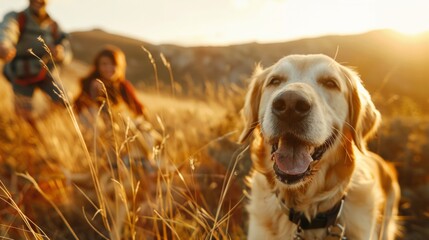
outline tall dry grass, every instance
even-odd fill
[[[241,89],[214,86],[207,83],[204,91],[198,91],[199,99],[188,97],[175,91],[177,84],[171,78],[172,87],[163,93],[158,84],[156,93],[143,93],[143,99],[150,112],[148,120],[134,119],[121,108],[113,107],[106,101],[107,111],[96,109],[79,115],[75,113],[65,85],[58,76],[54,75],[67,108],[59,108],[52,106],[42,107],[35,125],[31,126],[15,115],[11,105],[11,89],[0,90],[5,97],[0,100],[0,105],[6,107],[0,118],[0,237],[8,239],[244,239],[242,203],[244,198],[241,179],[248,167],[242,159],[248,157],[241,153],[243,149],[235,144],[239,102],[243,93]],[[154,129],[162,136],[152,143]],[[47,99],[39,98],[35,103],[40,106]],[[171,73],[167,59],[164,58],[164,66]]]
[[[113,107],[106,101],[107,110],[95,109],[77,115],[73,110],[71,89],[77,89],[73,82],[61,82],[61,78],[55,75],[66,103],[66,108],[53,107],[40,93],[36,95],[37,120],[34,127],[15,115],[12,105],[12,92],[6,80],[0,80],[5,87],[0,89],[0,104],[2,111],[0,118],[0,239],[245,239],[246,219],[244,208],[246,188],[243,181],[251,165],[245,146],[236,145],[237,130],[242,128],[239,115],[245,89],[240,86],[215,84],[216,81],[206,81],[202,84],[193,85],[194,79],[182,85],[175,81],[168,59],[162,56],[163,66],[158,66],[152,61],[154,71],[168,71],[171,81],[160,81],[154,78],[154,89],[142,92],[140,96],[149,111],[148,120],[135,119],[121,107]],[[427,114],[407,99],[383,99],[381,95],[374,95],[374,99],[386,118],[377,138],[369,144],[371,149],[397,165],[403,195],[400,210],[405,230],[403,239],[426,239],[428,235],[428,177],[427,150],[429,146],[427,134],[429,128]],[[154,138],[154,129],[160,136]],[[411,120],[400,116],[412,116]]]

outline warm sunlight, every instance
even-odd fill
[[[428,2],[415,0],[409,1],[392,1],[384,0],[377,3],[376,8],[377,11],[380,15],[376,17],[376,26],[380,28],[389,28],[405,34],[417,34],[429,31],[429,25]]]
[[[228,239],[354,239],[412,240],[429,239],[429,0],[102,0],[0,0],[0,239],[74,239],[78,240],[117,239],[219,240]]]
[[[100,28],[106,31],[141,39],[155,44],[166,43],[171,43],[189,46],[196,45],[220,45],[237,44],[247,42],[278,42],[310,37],[332,34],[352,34],[361,33],[377,29],[389,28],[404,33],[413,34],[429,30],[428,2],[421,0],[327,0],[322,1],[314,0],[221,0],[217,1],[205,0],[183,0],[179,2],[164,0],[153,1],[145,0],[130,0],[124,3],[113,0],[105,0],[101,9],[96,1],[87,1],[81,0],[67,1],[57,0],[52,2],[50,8],[52,15],[61,20],[64,29],[68,31],[76,31]],[[28,0],[16,0],[12,1],[0,0],[1,6],[0,15],[12,9],[16,10],[24,7]],[[111,18],[112,13],[119,17]],[[80,17],[76,18],[77,11]]]
[[[250,1],[240,0],[233,0],[238,6],[246,6],[250,16],[256,16],[248,19],[253,24],[241,24],[239,29],[233,29],[238,38],[246,36],[246,33],[252,32],[252,35],[257,41],[262,42],[284,41],[306,37],[313,37],[331,34],[352,34],[361,33],[377,29],[391,29],[406,34],[418,34],[429,30],[429,13],[427,15],[428,3],[420,0],[400,1],[379,0],[375,1],[367,0],[358,1],[354,0],[337,0],[315,1],[306,0],[302,1],[269,1],[262,5],[254,8],[248,6]]]

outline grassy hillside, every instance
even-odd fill
[[[175,98],[161,92],[146,92],[141,96],[143,101],[148,104],[149,120],[161,135],[161,142],[151,152],[148,123],[128,118],[125,112],[113,108],[108,116],[102,115],[94,119],[86,115],[69,115],[65,109],[50,110],[45,106],[48,102],[38,92],[35,100],[39,117],[34,128],[13,114],[11,88],[5,87],[0,92],[3,97],[0,102],[4,112],[0,119],[0,237],[10,239],[207,239],[225,239],[228,235],[244,239],[243,181],[250,162],[236,158],[241,149],[234,141],[240,124],[236,119],[240,103],[233,100],[226,90],[223,96],[207,91],[205,101],[192,98]],[[76,83],[73,79],[78,73],[74,70],[86,67],[75,62],[62,71],[67,91],[74,92]],[[243,92],[235,92],[235,96],[241,96]]]
[[[0,89],[0,105],[4,111],[0,118],[0,238],[11,239],[234,239],[244,239],[247,226],[245,207],[248,189],[245,184],[250,165],[249,152],[235,142],[243,125],[239,115],[246,89],[244,79],[251,74],[255,61],[267,66],[282,56],[294,53],[324,53],[334,56],[338,49],[337,60],[357,67],[379,108],[383,110],[384,122],[377,136],[369,145],[371,149],[396,165],[402,192],[399,221],[403,228],[403,235],[398,239],[411,240],[428,239],[429,235],[429,155],[429,120],[427,114],[426,96],[420,92],[426,91],[427,35],[416,38],[405,37],[392,32],[380,31],[354,36],[332,36],[274,44],[248,44],[224,47],[199,47],[187,48],[169,45],[155,45],[98,31],[72,33],[75,60],[62,71],[61,77],[70,96],[76,95],[78,78],[86,73],[89,63],[101,45],[108,43],[117,45],[126,51],[129,65],[128,76],[142,90],[139,96],[148,108],[151,128],[146,123],[130,118],[120,109],[112,109],[110,114],[91,118],[86,115],[71,115],[64,109],[49,110],[46,99],[38,93],[35,100],[39,117],[35,129],[14,114],[10,86],[4,79],[0,79],[5,87]],[[162,136],[158,147],[150,148],[150,129],[154,129]],[[156,72],[146,52],[141,49],[141,44],[151,52],[157,67]],[[171,65],[174,79],[160,57],[161,52]],[[156,89],[155,71],[163,84]],[[172,79],[178,83],[172,89],[171,85]]]
[[[128,72],[129,79],[138,85],[155,86],[154,70],[146,53],[141,49],[142,45],[151,52],[158,69],[157,74],[162,83],[169,85],[171,80],[168,70],[163,63],[159,54],[163,54],[170,63],[175,81],[179,83],[185,91],[197,87],[201,87],[208,83],[224,85],[228,86],[231,82],[242,86],[244,81],[250,74],[255,64],[259,62],[266,66],[270,65],[283,56],[293,54],[323,53],[336,58],[340,62],[353,67],[360,73],[369,91],[382,97],[384,103],[388,98],[390,103],[394,105],[412,102],[417,103],[419,111],[427,113],[429,104],[426,88],[429,77],[429,69],[426,65],[429,60],[429,33],[411,37],[387,30],[370,32],[365,34],[345,36],[329,36],[306,39],[282,43],[264,44],[253,43],[220,47],[183,47],[171,45],[156,45],[107,33],[100,30],[85,32],[76,32],[71,34],[76,59],[89,63],[95,53],[105,43],[118,45],[126,52],[129,65]],[[390,111],[393,106],[382,106]]]

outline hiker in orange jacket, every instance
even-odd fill
[[[15,110],[17,114],[32,124],[33,123],[32,110],[32,97],[35,89],[38,88],[45,92],[56,103],[61,103],[62,99],[58,96],[51,73],[55,70],[54,64],[66,63],[70,61],[72,56],[70,45],[67,36],[59,27],[56,21],[53,20],[45,10],[49,0],[29,0],[29,7],[20,12],[11,12],[5,15],[3,21],[0,25],[0,58],[5,62],[3,73],[11,83],[15,96]],[[38,39],[39,36],[43,39],[51,54],[45,49],[43,44]],[[44,65],[34,55],[29,52],[29,49],[44,62]],[[43,65],[47,66],[47,70]]]
[[[81,80],[81,91],[75,102],[75,107],[78,112],[80,112],[86,108],[94,107],[99,108],[107,100],[112,108],[124,102],[128,109],[137,117],[145,117],[145,108],[138,98],[135,90],[131,83],[125,78],[126,66],[126,61],[125,56],[122,50],[112,45],[108,45],[103,48],[95,57],[92,67],[88,75]]]

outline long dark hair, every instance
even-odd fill
[[[125,81],[126,67],[126,62],[125,55],[123,51],[117,47],[112,45],[106,45],[102,50],[98,52],[94,59],[91,70],[85,77],[81,79],[82,89],[85,92],[89,92],[91,83],[95,79],[100,79],[101,81],[100,75],[99,64],[101,57],[107,57],[112,60],[114,64],[117,68],[118,74],[118,81]]]

